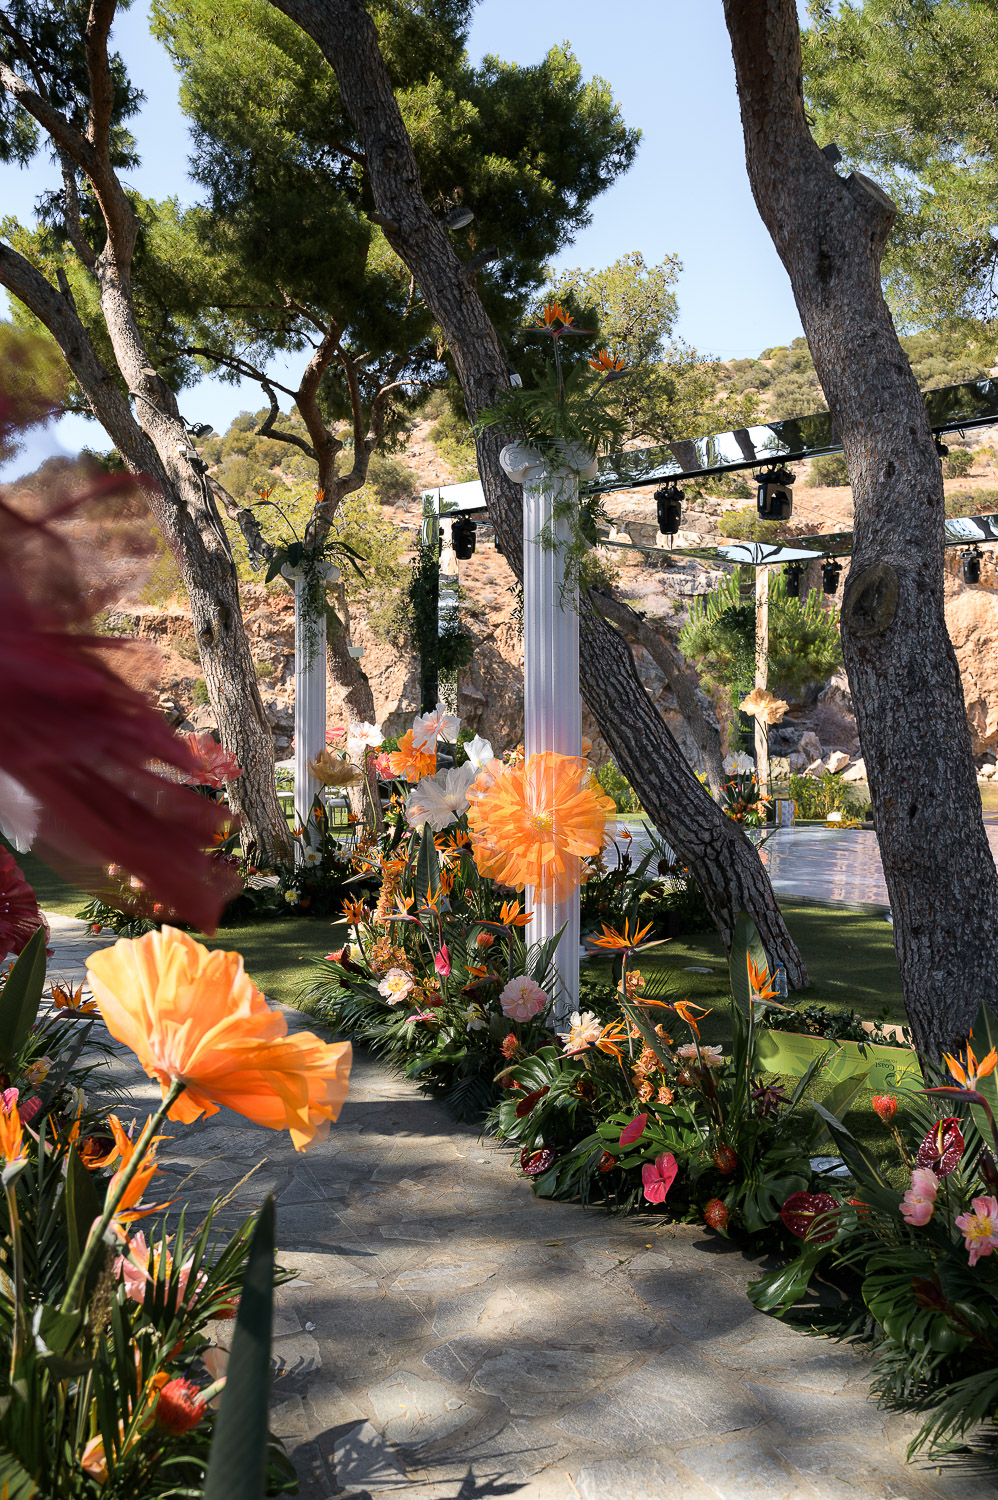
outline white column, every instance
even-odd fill
[[[308,575],[300,568],[286,567],[281,572],[294,584],[295,604],[295,689],[294,710],[295,810],[296,822],[307,828],[313,802],[320,785],[308,770],[309,765],[326,747],[326,618],[324,610],[316,613],[310,604]],[[330,564],[320,563],[325,578],[330,578],[336,571]],[[296,856],[301,861],[300,849]]]
[[[441,544],[438,579],[438,636],[457,627],[459,623],[459,570],[458,561],[453,545],[452,532],[453,518],[440,518]],[[458,714],[458,673],[443,673],[438,668],[439,697],[451,713]]]
[[[578,757],[581,752],[581,704],[579,688],[579,624],[577,588],[565,586],[565,550],[571,536],[568,518],[554,519],[555,503],[567,500],[578,505],[578,472],[547,467],[532,451],[514,443],[502,450],[501,464],[509,476],[523,485],[524,685],[525,757],[548,751]],[[559,984],[554,1006],[555,1020],[562,1021],[578,1008],[579,982],[580,912],[579,890],[563,902],[537,895],[528,887],[525,901],[534,918],[528,930],[530,943],[543,942],[564,928],[556,959]]]
[[[769,568],[765,566],[756,567],[755,580],[756,613],[755,669],[754,687],[760,689],[768,688],[769,616]],[[754,724],[754,743],[760,795],[767,798],[769,792],[769,753],[768,744],[769,726],[764,717],[756,716]]]

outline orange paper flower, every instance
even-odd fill
[[[239,953],[208,950],[180,931],[166,927],[137,939],[120,941],[88,958],[90,986],[109,1032],[134,1051],[149,1076],[159,1081],[165,1098],[173,1082],[182,1081],[186,1088],[169,1111],[169,1118],[189,1123],[223,1105],[268,1128],[287,1128],[298,1151],[326,1135],[347,1097],[351,1050],[349,1043],[328,1045],[309,1032],[288,1036],[285,1016],[269,1007],[244,970]]]
[[[594,779],[586,759],[547,752],[531,756],[523,767],[512,767],[482,789],[478,780],[468,793],[472,803],[467,818],[473,836],[476,862],[481,873],[516,889],[529,885],[542,895],[564,900],[581,884],[582,859],[601,849],[607,816],[615,810],[612,801]]]
[[[614,357],[607,348],[601,348],[596,357],[587,360],[591,368],[608,372],[621,372],[625,367],[625,359],[621,356]]]
[[[415,783],[436,771],[436,753],[427,754],[416,749],[413,743],[414,732],[411,728],[400,740],[398,750],[390,753],[388,759],[393,776]]]

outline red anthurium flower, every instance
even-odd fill
[[[622,1129],[619,1139],[619,1146],[624,1147],[629,1146],[638,1140],[644,1132],[647,1122],[647,1113],[641,1113],[635,1117]]]
[[[833,1196],[823,1193],[810,1193],[801,1191],[789,1196],[782,1207],[780,1216],[790,1232],[799,1238],[825,1244],[835,1236],[835,1226],[827,1216],[840,1212],[840,1204]]]
[[[678,1165],[673,1153],[665,1153],[657,1157],[653,1163],[645,1163],[642,1167],[642,1175],[643,1195],[647,1201],[655,1203],[664,1202],[667,1194],[678,1172]]]
[[[516,1105],[515,1114],[517,1118],[523,1118],[533,1110],[536,1105],[549,1091],[549,1086],[544,1086],[525,1095]]]
[[[961,1132],[959,1119],[952,1117],[942,1119],[928,1132],[918,1148],[917,1167],[929,1168],[940,1178],[947,1176],[955,1170],[964,1152],[964,1139]]]
[[[448,950],[446,944],[441,944],[439,952],[435,955],[434,962],[434,967],[437,973],[444,977],[448,977],[451,972],[451,967]]]
[[[555,1160],[554,1150],[547,1145],[533,1151],[529,1148],[524,1148],[520,1160],[521,1169],[527,1176],[538,1176],[548,1170]]]

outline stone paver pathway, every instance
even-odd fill
[[[467,1500],[503,1496],[534,1500],[857,1500],[861,1497],[998,1497],[998,1480],[957,1460],[951,1468],[903,1463],[903,1451],[917,1424],[910,1417],[881,1412],[866,1397],[864,1361],[845,1347],[804,1335],[754,1311],[743,1293],[754,1264],[714,1235],[650,1218],[618,1218],[535,1200],[504,1152],[489,1148],[406,1082],[359,1055],[350,1098],[326,1145],[297,1157],[287,1137],[270,1135],[225,1111],[191,1129],[178,1126],[169,1169],[181,1176],[199,1166],[192,1197],[199,1208],[262,1161],[221,1219],[235,1226],[270,1191],[277,1199],[280,1261],[300,1274],[277,1293],[273,1419],[300,1473],[304,1500]],[[95,940],[66,919],[55,919],[53,973],[78,973]],[[113,1071],[132,1091],[131,1111],[144,1118],[157,1093],[123,1052]],[[309,1024],[289,1011],[292,1028]]]

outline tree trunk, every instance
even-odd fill
[[[794,0],[724,0],[741,104],[748,168],[756,202],[788,272],[823,391],[845,451],[854,497],[854,547],[841,613],[843,644],[894,922],[894,937],[908,1014],[919,1049],[932,1057],[964,1039],[982,1001],[998,1010],[998,876],[984,827],[962,687],[944,616],[944,512],[942,476],[923,400],[897,337],[881,288],[880,261],[897,209],[875,185],[856,173],[843,180],[813,141],[804,116],[799,25]]]
[[[719,727],[711,709],[706,709],[702,701],[705,697],[695,678],[678,651],[636,611],[616,596],[592,589],[589,596],[596,609],[620,628],[627,637],[633,637],[648,653],[664,675],[676,699],[677,706],[701,754],[709,788],[718,797],[726,779],[724,770]]]
[[[206,685],[225,748],[235,755],[244,774],[228,788],[230,803],[241,819],[244,840],[264,859],[291,857],[287,825],[277,800],[273,769],[273,747],[241,614],[236,574],[211,489],[195,466],[198,458],[178,418],[159,408],[174,399],[158,378],[135,371],[136,380],[146,384],[144,423],[137,423],[118,387],[102,363],[66,289],[60,294],[34,267],[7,246],[0,246],[0,282],[32,311],[54,337],[93,412],[140,483],[151,512],[179,566],[190,601],[193,625]]]
[[[470,417],[509,387],[509,367],[503,348],[475,288],[474,276],[459,262],[440,223],[423,199],[416,159],[380,53],[376,28],[361,0],[271,0],[315,40],[336,73],[341,96],[360,137],[379,222],[392,248],[409,268],[453,355]],[[639,680],[627,642],[586,602],[581,609],[581,690],[618,762],[655,823],[699,882],[727,945],[739,910],[747,910],[758,926],[773,963],[784,963],[792,987],[808,982],[804,963],[784,924],[770,884],[755,849],[701,787]],[[503,474],[497,457],[506,439],[491,428],[477,440],[478,462],[490,518],[511,568],[522,578],[522,496]]]

